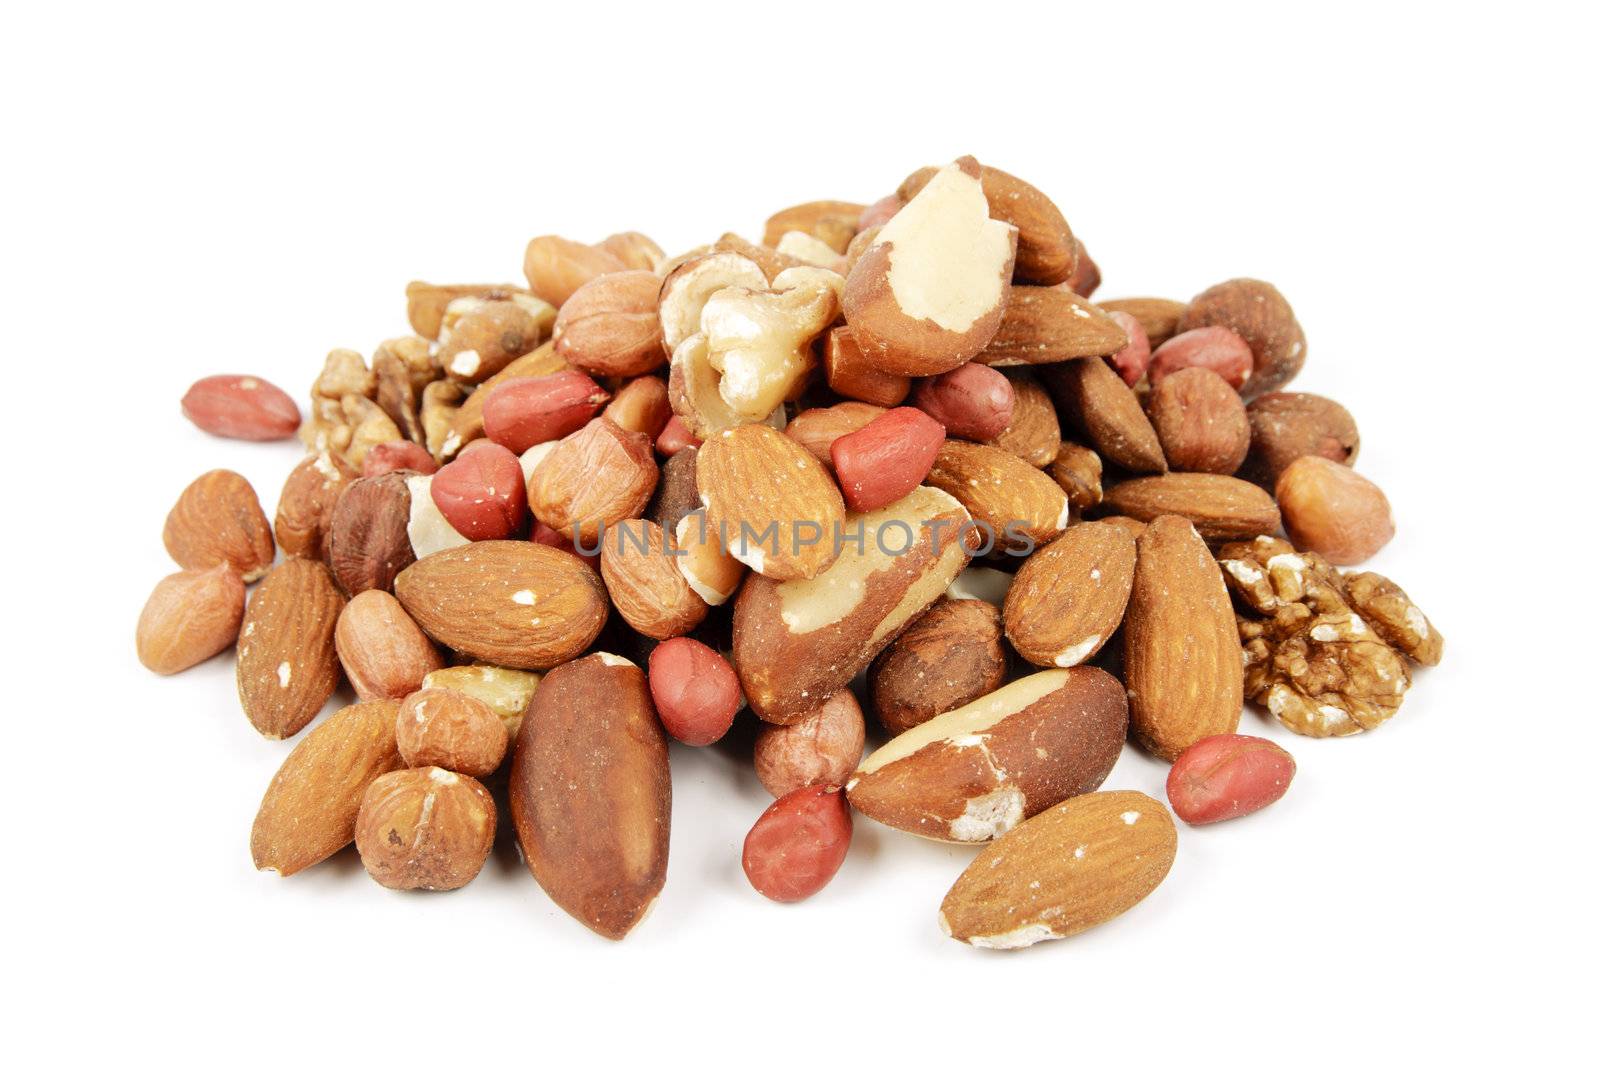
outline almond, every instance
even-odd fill
[[[1049,545],[1032,555],[1021,567],[1007,595],[1004,610],[1006,635],[1020,654],[1030,662],[1042,666],[1069,667],[1086,661],[1103,647],[1121,623],[1132,587],[1136,552],[1134,538],[1125,531],[1099,522],[1075,526]]]
[[[621,939],[646,915],[665,882],[671,818],[671,786],[666,739],[652,706],[644,672],[623,658],[598,652],[552,670],[541,683],[523,721],[515,749],[509,784],[511,816],[529,869],[554,902],[593,931],[611,939]]]
[[[1178,847],[1175,827],[1165,808],[1153,798],[1135,791],[1114,791],[1074,797],[1041,814],[979,852],[945,897],[939,913],[940,926],[953,938],[982,948],[1013,949],[1074,935],[1123,914],[1154,891],[1170,869]]]
[[[1097,452],[1073,442],[1063,442],[1049,466],[1048,472],[1067,495],[1072,507],[1081,511],[1098,505],[1103,499],[1102,484],[1103,464]]]
[[[328,564],[337,582],[347,595],[354,595],[369,589],[390,590],[397,574],[414,562],[415,554],[408,529],[412,508],[411,475],[398,471],[372,478],[361,478],[350,484],[334,506],[328,538]]]
[[[1147,522],[1161,515],[1177,515],[1189,520],[1204,538],[1211,541],[1243,540],[1273,533],[1279,526],[1279,511],[1271,496],[1259,487],[1243,480],[1222,475],[1199,473],[1173,473],[1159,476],[1135,479],[1118,484],[1105,494],[1105,504],[1113,512]]]
[[[1019,457],[1032,466],[1042,469],[1048,467],[1060,452],[1062,441],[1060,421],[1054,405],[1045,389],[1031,378],[1015,377],[1011,379],[1013,393],[1013,411],[1009,426],[989,442]]]
[[[598,635],[607,617],[607,601],[599,576],[573,556],[553,547],[525,542],[497,541],[460,546],[433,554],[404,570],[395,582],[395,594],[412,618],[434,639],[454,649],[495,664],[520,668],[545,669],[567,661],[587,647]]]
[[[336,453],[324,450],[307,455],[291,472],[279,496],[274,525],[277,542],[285,555],[316,559],[325,559],[334,506],[344,491],[359,475]]]
[[[1178,325],[1188,307],[1186,303],[1163,298],[1139,297],[1099,301],[1097,306],[1107,312],[1123,312],[1133,317],[1143,330],[1150,346],[1159,346],[1178,332]]]
[[[1001,635],[1000,614],[996,607],[980,599],[944,599],[935,603],[875,660],[869,681],[878,718],[890,735],[902,733],[940,714],[973,701],[999,688],[1006,675],[1006,656]]]
[[[1123,654],[1133,736],[1150,752],[1170,762],[1200,738],[1236,732],[1243,707],[1243,674],[1242,653],[1232,606],[1219,566],[1192,524],[1181,516],[1165,515],[1153,519],[1138,540],[1138,555],[1124,629]]]
[[[951,493],[968,511],[974,520],[988,527],[984,532],[996,545],[1022,551],[1053,540],[1068,526],[1069,506],[1066,494],[1049,476],[999,447],[949,439],[941,447],[926,483]]]
[[[222,437],[253,441],[281,440],[294,436],[301,422],[297,405],[282,389],[257,377],[248,375],[219,375],[201,379],[193,384],[183,398],[181,404],[184,415],[205,432]]]
[[[353,842],[358,813],[368,786],[380,776],[403,766],[394,738],[398,703],[385,700],[354,704],[336,712],[299,742],[272,779],[259,808],[251,833],[251,852],[256,868],[288,877],[327,858]]]
[[[745,425],[721,432],[704,442],[697,460],[697,485],[708,510],[707,520],[732,555],[755,571],[778,581],[813,578],[835,559],[840,551],[834,531],[844,522],[844,503],[837,485],[818,461],[787,436],[765,425]]]
[[[1040,375],[1055,400],[1064,423],[1079,430],[1103,457],[1131,471],[1140,472],[1164,472],[1167,468],[1159,440],[1133,391],[1104,360],[1092,358],[1075,360],[1045,368]]]
[[[924,485],[885,509],[849,518],[850,544],[830,568],[815,578],[781,582],[757,573],[747,577],[736,600],[733,621],[733,659],[752,709],[765,721],[787,724],[806,718],[843,687],[947,588],[967,563],[970,544],[962,538],[971,517],[950,494]]]
[[[719,531],[708,524],[706,509],[701,508],[684,515],[676,526],[671,540],[677,553],[674,561],[677,569],[694,593],[709,606],[716,607],[726,602],[733,594],[748,571],[745,565],[727,551],[720,538]]]
[[[1066,289],[1015,285],[1010,287],[1003,318],[993,338],[977,358],[977,362],[995,366],[1047,364],[1088,357],[1113,355],[1129,343],[1128,335],[1111,316],[1084,298]]]
[[[170,557],[186,570],[207,570],[222,562],[233,567],[247,584],[261,577],[272,565],[275,554],[272,532],[252,487],[242,476],[230,470],[215,470],[200,476],[185,489],[166,518],[163,540]]]
[[[335,631],[335,646],[340,663],[360,700],[399,699],[420,689],[426,676],[444,666],[440,654],[391,594],[378,590],[366,590],[350,600],[340,613]]]
[[[675,548],[660,526],[642,518],[623,521],[606,529],[601,552],[601,574],[612,603],[630,626],[640,633],[660,641],[688,633],[705,618],[708,604],[695,593],[679,569]]]
[[[1031,674],[971,703],[938,716],[895,737],[864,760],[845,788],[851,804],[857,811],[897,829],[938,840],[977,842],[1000,836],[1037,813],[1069,797],[1099,788],[1121,753],[1127,729],[1127,704],[1123,689],[1113,676],[1089,666]]]
[[[606,419],[595,419],[557,444],[534,469],[527,483],[528,505],[538,519],[586,548],[598,545],[604,528],[642,515],[660,476],[649,439]]]
[[[856,401],[847,401],[827,407],[811,408],[799,414],[787,424],[784,433],[804,448],[828,469],[832,470],[831,446],[836,439],[861,429],[886,412],[886,408]]]
[[[340,676],[335,643],[335,628],[345,601],[325,567],[317,561],[290,558],[269,572],[247,604],[237,647],[236,677],[241,706],[253,726],[264,736],[276,740],[294,735],[315,717],[336,688]]]
[[[185,571],[163,578],[153,590],[139,617],[136,635],[137,652],[142,664],[157,674],[169,675],[189,669],[235,644],[245,606],[245,586],[237,573],[225,563],[203,571]]]

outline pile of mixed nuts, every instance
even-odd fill
[[[986,845],[943,900],[940,923],[957,940],[1004,949],[1071,935],[1128,910],[1166,876],[1178,839],[1167,806],[1138,792],[1098,792],[1129,739],[1173,765],[1166,787],[1171,811],[1195,826],[1246,815],[1285,794],[1295,761],[1271,740],[1237,734],[1246,699],[1300,735],[1328,738],[1376,728],[1399,709],[1415,664],[1437,664],[1443,641],[1398,585],[1375,573],[1348,573],[1394,535],[1385,494],[1353,469],[1360,438],[1349,412],[1319,395],[1283,392],[1307,354],[1291,305],[1264,281],[1228,280],[1186,302],[1149,298],[1091,302],[1099,272],[1055,205],[1031,184],[969,158],[917,172],[876,204],[815,201],[774,214],[759,245],[731,235],[671,258],[641,233],[619,233],[593,246],[547,235],[528,243],[525,285],[408,285],[410,336],[330,354],[313,386],[308,420],[286,393],[255,376],[207,377],[184,396],[183,412],[206,432],[257,441],[300,435],[309,451],[287,478],[270,524],[250,484],[230,470],[202,474],[171,509],[163,539],[181,571],[159,582],[138,622],[138,655],[153,672],[174,674],[235,646],[239,699],[252,726],[269,739],[299,734],[346,677],[358,698],[301,738],[267,789],[250,838],[256,866],[290,876],[354,843],[374,880],[395,889],[462,887],[486,862],[504,799],[530,871],[557,904],[599,934],[619,939],[643,918],[665,883],[670,822],[669,737],[690,746],[718,743],[745,703],[762,720],[754,771],[777,799],[745,838],[743,864],[752,886],[774,900],[797,901],[823,889],[846,857],[854,812],[924,838]],[[865,703],[887,736],[868,756]]]

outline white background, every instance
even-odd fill
[[[6,781],[3,1041],[30,1060],[87,1052],[284,1063],[399,1054],[449,1062],[585,1062],[627,1055],[762,1062],[1125,1061],[1288,1062],[1508,1053],[1543,1062],[1576,1056],[1593,1007],[1594,507],[1595,214],[1593,24],[1579,6],[1373,6],[905,5],[807,3],[788,4],[547,6],[29,5],[5,16],[3,281],[11,483],[4,507]],[[371,348],[403,331],[406,281],[517,281],[526,239],[550,231],[586,240],[637,227],[674,252],[733,228],[754,238],[773,209],[817,197],[875,200],[915,167],[968,152],[1029,179],[1056,198],[1104,271],[1103,295],[1186,296],[1238,274],[1271,279],[1291,298],[1310,339],[1301,387],[1340,398],[1361,422],[1360,469],[1388,490],[1401,532],[1372,565],[1404,584],[1449,638],[1444,667],[1421,673],[1399,716],[1372,736],[1315,743],[1248,713],[1244,725],[1289,747],[1301,768],[1288,798],[1255,818],[1182,834],[1176,868],[1151,899],[1107,927],[1019,954],[984,954],[940,937],[935,908],[971,852],[905,838],[860,819],[847,866],[820,897],[784,908],[753,894],[737,865],[743,834],[767,801],[740,750],[675,751],[671,877],[656,913],[622,945],[603,942],[557,911],[504,846],[470,888],[434,897],[379,889],[349,853],[286,882],[251,869],[247,833],[262,790],[290,745],[261,740],[239,714],[227,660],[164,681],[137,666],[131,632],[145,594],[171,568],[158,534],[171,500],[203,469],[238,468],[271,504],[298,448],[206,439],[177,413],[189,381],[216,372],[258,372],[302,397],[329,347]],[[1161,794],[1164,768],[1130,750],[1109,784]]]

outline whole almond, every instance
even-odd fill
[[[1015,285],[1010,288],[1004,313],[999,328],[987,347],[977,357],[977,362],[997,366],[1049,364],[1089,357],[1110,356],[1128,344],[1129,338],[1122,328],[1109,314],[1076,293],[1063,288]]]
[[[697,485],[708,510],[707,520],[712,529],[729,531],[723,539],[728,551],[753,570],[779,581],[812,578],[833,562],[840,550],[833,532],[845,521],[844,503],[838,488],[823,466],[791,438],[765,425],[745,425],[717,434],[704,443],[697,460]]]
[[[1251,430],[1244,403],[1232,386],[1214,371],[1199,367],[1190,367],[1154,380],[1146,411],[1156,431],[1171,470],[1231,475],[1240,467],[1249,448]]]
[[[1159,346],[1178,332],[1178,325],[1188,305],[1183,302],[1161,298],[1139,297],[1098,301],[1098,306],[1108,312],[1123,312],[1135,318],[1143,330],[1150,346]]]
[[[370,589],[391,590],[396,575],[414,561],[415,555],[408,531],[413,497],[408,482],[412,475],[397,471],[374,478],[361,478],[351,483],[334,505],[328,537],[328,563],[335,579],[348,596]]]
[[[951,493],[968,511],[974,520],[987,526],[985,536],[993,538],[994,546],[1025,551],[1054,539],[1066,528],[1069,518],[1069,504],[1065,493],[1048,475],[999,447],[947,439],[940,448],[926,483]]]
[[[1058,455],[1062,442],[1060,419],[1047,391],[1031,377],[1013,377],[1011,381],[1013,392],[1013,411],[1009,426],[989,443],[1010,452],[1036,468],[1047,468]]]
[[[406,613],[397,599],[387,592],[374,589],[362,592],[345,605],[338,619],[335,634],[336,649],[340,663],[360,699],[399,699],[421,688],[426,675],[445,666],[439,652]]]
[[[804,203],[782,210],[769,217],[764,226],[763,244],[776,248],[786,233],[798,231],[813,237],[827,245],[835,252],[842,253],[856,232],[858,221],[866,207],[858,203],[826,200]]]
[[[222,437],[254,441],[280,440],[293,437],[301,422],[297,405],[282,389],[257,377],[248,375],[219,375],[201,379],[193,384],[183,398],[181,406],[185,416],[205,432]]]
[[[1041,373],[1042,379],[1054,398],[1064,423],[1079,430],[1103,457],[1133,472],[1164,472],[1167,468],[1159,440],[1133,391],[1103,359],[1076,359],[1046,368]]]
[[[308,454],[291,472],[279,496],[274,525],[277,542],[285,555],[316,559],[325,558],[334,507],[342,493],[358,477],[357,473],[337,454],[324,450]]]
[[[553,901],[592,930],[610,939],[621,939],[646,915],[665,882],[671,818],[671,783],[666,739],[652,705],[644,672],[625,659],[598,652],[552,670],[538,687],[522,724],[514,753],[509,786],[511,815],[529,869]]]
[[[1128,692],[1132,734],[1148,751],[1170,762],[1199,739],[1237,731],[1244,696],[1242,653],[1233,609],[1219,566],[1192,524],[1180,516],[1164,515],[1153,519],[1139,538],[1133,588],[1126,614],[1123,643],[1124,674]]]
[[[1279,510],[1272,497],[1259,487],[1243,480],[1223,475],[1199,473],[1174,473],[1123,482],[1106,492],[1104,504],[1115,513],[1148,522],[1161,515],[1177,515],[1189,520],[1207,541],[1241,540],[1274,533],[1280,524]]]
[[[606,419],[595,419],[573,434],[559,441],[528,478],[527,501],[535,517],[570,539],[590,548],[598,544],[604,528],[641,516],[658,482],[659,472],[649,439]]]
[[[1007,594],[1004,608],[1005,634],[1022,657],[1039,666],[1069,667],[1086,661],[1103,647],[1121,623],[1131,590],[1135,560],[1135,539],[1125,531],[1100,523],[1083,523],[1068,529],[1062,536],[1025,560]]]
[[[670,541],[660,526],[645,519],[632,519],[608,528],[602,542],[601,574],[611,601],[630,626],[643,635],[660,641],[686,634],[706,618],[707,604],[692,589],[678,567],[676,544]]]
[[[545,669],[570,660],[590,644],[599,633],[607,617],[607,600],[599,575],[572,555],[551,546],[516,541],[491,541],[461,546],[432,554],[403,571],[395,581],[395,596],[427,634],[449,647],[493,664],[528,669]]]
[[[261,803],[251,831],[251,855],[257,869],[288,877],[327,858],[352,843],[362,799],[369,785],[380,776],[403,766],[395,741],[397,702],[384,700],[354,704],[335,713],[300,741],[274,776]]]
[[[1080,933],[1122,914],[1153,892],[1171,868],[1178,847],[1175,827],[1165,808],[1151,797],[1135,791],[1113,791],[1073,797],[1040,814],[993,843],[976,856],[945,897],[939,913],[940,926],[953,938],[982,948],[1013,949]]]
[[[232,566],[246,583],[255,581],[271,567],[276,553],[270,526],[251,485],[240,475],[230,470],[215,470],[200,476],[185,489],[166,518],[162,539],[169,554],[184,570],[206,570],[222,562]]]
[[[321,562],[290,558],[271,571],[251,597],[244,614],[237,647],[236,677],[241,706],[254,727],[264,736],[276,740],[294,735],[315,717],[336,688],[339,678],[339,664],[335,644],[335,628],[345,601]]]
[[[874,661],[869,680],[878,719],[892,736],[997,690],[1005,679],[1006,663],[998,608],[984,601],[972,599],[942,599],[936,602]]]
[[[173,675],[200,663],[235,644],[245,606],[245,586],[237,573],[225,563],[203,571],[185,571],[164,577],[153,590],[140,615],[135,636],[140,663],[157,674]]]
[[[664,348],[658,308],[662,279],[650,270],[631,270],[603,274],[585,283],[562,305],[555,324],[555,353],[573,366],[600,376],[631,377],[647,373],[665,364],[668,354]]]

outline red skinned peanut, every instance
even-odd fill
[[[741,863],[752,886],[769,899],[787,903],[805,899],[824,888],[842,864],[850,846],[852,834],[851,816],[844,794],[834,787],[814,786],[791,792],[768,807],[752,828],[745,841]]]
[[[432,499],[448,522],[463,536],[473,541],[504,539],[514,536],[524,527],[528,512],[522,469],[517,455],[499,444],[489,441],[475,441],[434,475],[430,487]]]
[[[672,737],[690,746],[704,746],[719,740],[728,730],[739,708],[742,694],[737,677],[726,660],[706,644],[690,637],[674,637],[656,646],[648,659],[648,679],[652,697],[663,726]]]
[[[861,429],[837,438],[830,449],[836,476],[846,504],[852,512],[865,512],[878,509],[904,497],[928,476],[945,436],[945,427],[917,408],[901,407],[886,412]]]
[[[700,443],[680,417],[673,414],[655,440],[655,449],[664,456],[670,457],[689,447],[697,447]]]
[[[1174,812],[1189,825],[1204,825],[1247,815],[1269,805],[1284,795],[1294,776],[1297,764],[1288,752],[1265,738],[1234,734],[1209,737],[1190,746],[1176,760],[1167,778],[1167,797]]]
[[[193,384],[182,399],[182,411],[187,418],[205,432],[221,437],[254,441],[278,440],[293,436],[300,424],[300,415],[294,400],[280,388],[258,377],[247,375],[219,375],[201,379]]]
[[[1151,357],[1148,373],[1152,388],[1168,374],[1190,367],[1202,367],[1218,373],[1237,391],[1251,375],[1254,365],[1251,347],[1236,333],[1224,326],[1206,326],[1178,334],[1157,347]]]
[[[530,537],[532,542],[557,548],[581,560],[598,572],[600,565],[598,552],[591,555],[586,555],[578,550],[574,544],[558,531],[541,521],[535,520]]]
[[[1145,375],[1151,359],[1151,348],[1147,333],[1137,318],[1125,311],[1115,310],[1107,313],[1127,334],[1129,343],[1110,357],[1113,366],[1126,384],[1132,387]]]
[[[439,468],[438,463],[424,447],[412,441],[402,440],[381,442],[368,451],[363,461],[361,476],[371,478],[397,470],[406,470],[426,475],[435,473]]]
[[[489,439],[519,454],[538,444],[562,438],[583,427],[609,399],[609,394],[587,375],[578,370],[568,369],[540,377],[512,379],[494,387],[483,406],[484,433]]]
[[[989,441],[1000,435],[1011,423],[1014,409],[1014,390],[1005,375],[990,367],[975,363],[968,363],[954,370],[918,382],[912,396],[913,405],[943,425],[949,435],[979,442]]]

